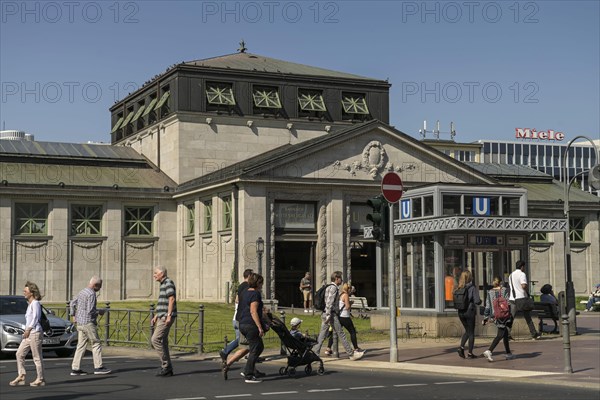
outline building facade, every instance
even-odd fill
[[[401,174],[406,191],[395,219],[396,294],[404,313],[425,313],[434,319],[450,315],[444,281],[465,267],[472,270],[482,291],[495,275],[506,276],[519,258],[529,260],[531,279],[564,289],[564,242],[558,233],[566,230],[555,182],[529,168],[517,171],[480,169],[481,164],[461,162],[388,125],[390,83],[244,53],[237,54],[175,65],[112,107],[112,146],[84,145],[44,144],[45,152],[32,161],[38,147],[1,147],[0,238],[2,245],[2,293],[16,293],[25,277],[39,281],[49,301],[67,300],[91,272],[107,277],[101,296],[108,299],[149,299],[157,296],[151,278],[153,266],[166,265],[182,299],[224,302],[230,285],[249,266],[265,275],[265,295],[285,306],[302,304],[298,284],[306,271],[312,272],[318,288],[337,269],[376,307],[389,305],[385,248],[368,236],[366,200],[380,193],[381,179],[388,170]],[[581,217],[581,246],[572,246],[576,292],[583,293],[599,278],[598,197],[577,190],[571,199],[574,217]],[[264,239],[264,254],[257,253],[257,238]],[[64,252],[52,252],[57,243],[64,243]],[[41,169],[37,175],[27,171]]]

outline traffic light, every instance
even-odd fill
[[[378,241],[386,241],[388,236],[387,232],[388,228],[389,210],[388,204],[383,195],[379,195],[367,200],[367,204],[373,209],[372,213],[366,215],[367,220],[373,223],[373,231],[372,229],[373,238]]]

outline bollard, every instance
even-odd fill
[[[104,345],[108,346],[110,334],[109,335],[110,323],[110,302],[106,302],[106,307],[104,316],[105,326]]]
[[[150,311],[149,309],[150,317],[150,329],[149,342],[150,348],[153,348],[152,342],[151,342],[154,331],[154,325],[152,322],[152,321],[154,317],[154,304],[150,304]]]
[[[69,321],[71,320],[70,307],[70,301],[66,301],[66,306],[65,311],[66,311],[65,315],[65,319],[69,320]]]
[[[282,341],[280,347],[280,355],[284,356],[287,355],[287,351]],[[280,312],[280,318],[284,326],[286,326],[285,312],[286,311],[282,310]]]
[[[332,347],[332,353],[334,357],[339,358],[339,338],[336,331],[333,328],[333,322],[331,326],[332,328],[332,332],[331,330],[333,340]]]
[[[564,355],[564,373],[573,373],[571,361],[570,329],[570,324],[568,312],[566,292],[562,291],[558,295],[559,301],[559,309],[561,314],[562,324],[563,347]]]
[[[204,341],[204,305],[199,305],[199,315],[198,319],[199,323],[198,331],[199,337],[199,353],[203,353],[204,351],[203,347]]]

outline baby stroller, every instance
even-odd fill
[[[316,353],[312,351],[312,346],[317,342],[313,339],[308,338],[305,340],[300,340],[291,335],[284,323],[276,317],[272,317],[272,322],[271,329],[276,332],[287,352],[287,367],[281,367],[279,371],[280,375],[294,376],[296,372],[296,368],[300,366],[305,366],[304,370],[307,375],[311,375],[312,369],[311,363],[318,362],[319,366],[317,370],[317,375],[323,375],[325,370],[322,359]]]

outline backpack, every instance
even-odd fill
[[[45,313],[41,309],[41,314],[40,319],[39,321],[43,331],[45,334],[49,332],[51,332],[51,328],[50,323]]]
[[[327,287],[331,285],[332,284],[326,284],[316,291],[315,296],[313,304],[314,308],[319,311],[325,311],[325,294]]]
[[[453,304],[455,309],[461,311],[466,311],[469,306],[468,287],[461,287],[463,288],[456,289],[453,293]]]
[[[504,321],[510,318],[511,316],[509,303],[505,297],[504,298],[500,292],[492,302],[492,304],[494,315],[494,319],[497,320]]]

